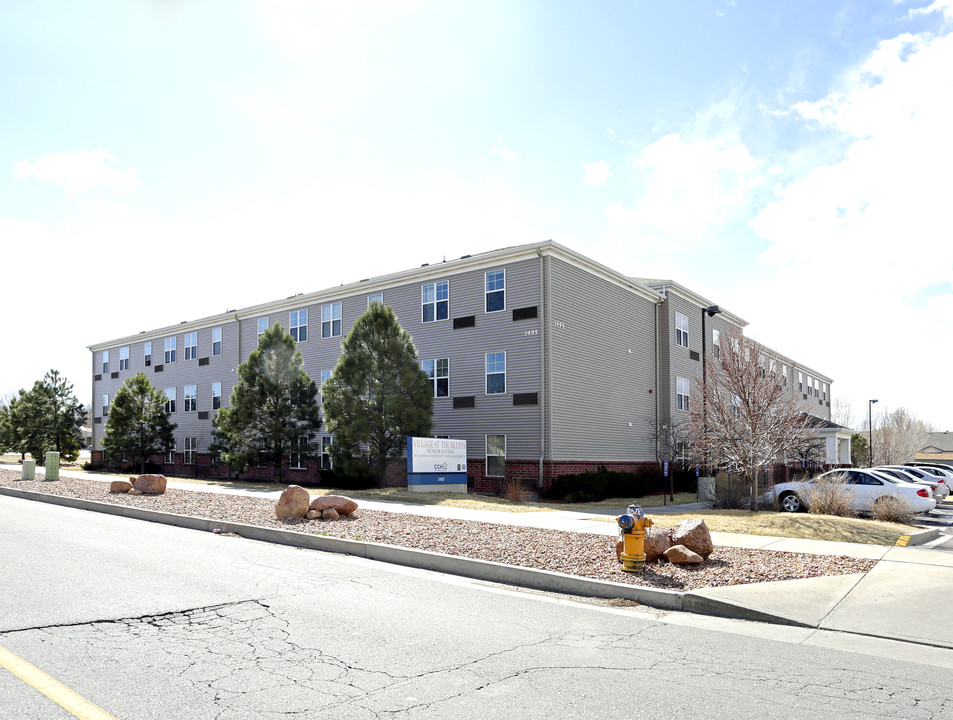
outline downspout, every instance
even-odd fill
[[[540,444],[538,468],[538,490],[542,490],[544,482],[545,434],[545,411],[546,393],[549,386],[546,380],[546,360],[547,324],[546,319],[547,297],[544,267],[544,257],[538,248],[537,253],[539,260],[540,304],[540,325],[541,329],[540,342],[540,355],[541,359],[540,374],[540,393],[539,402],[540,424]]]
[[[660,310],[661,302],[656,302],[655,305],[655,407],[655,449],[657,462],[660,462],[659,448],[660,438],[659,379],[660,381],[660,372],[659,368],[660,360]]]

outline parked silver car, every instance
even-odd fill
[[[950,489],[943,478],[924,472],[918,472],[922,469],[900,466],[879,466],[871,469],[882,475],[887,475],[901,481],[921,484],[930,488],[933,496],[938,500],[945,499],[950,493]]]
[[[850,508],[858,512],[870,512],[876,503],[885,497],[892,496],[901,498],[907,502],[916,513],[928,512],[934,509],[937,503],[927,487],[882,476],[871,470],[853,469],[841,469],[827,472],[809,480],[780,483],[762,495],[762,500],[769,503],[776,498],[782,511],[795,512],[808,509],[811,484],[823,479],[835,477],[843,478],[844,482],[849,485],[851,497]]]

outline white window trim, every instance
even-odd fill
[[[268,317],[264,316],[257,319],[257,336],[259,339],[270,326]]]
[[[221,400],[222,396],[221,391],[222,389],[222,385],[220,381],[212,382],[212,409],[215,410],[220,409],[222,405]],[[218,401],[218,408],[215,404],[216,398]],[[218,392],[216,395],[216,385],[218,385]]]
[[[690,390],[690,379],[676,376],[676,410],[687,412],[689,410]],[[686,392],[681,392],[683,388]]]
[[[176,412],[177,390],[175,386],[170,388],[165,388],[166,402],[164,407],[167,414],[172,414]],[[169,394],[170,390],[172,394]],[[170,401],[171,403],[171,409],[170,406]]]
[[[507,436],[504,434],[491,434],[485,435],[485,454],[484,475],[487,477],[505,477],[505,472],[507,453]],[[489,437],[503,437],[503,455],[491,455],[489,452]],[[503,474],[490,474],[490,463],[489,461],[491,457],[496,458],[502,457],[503,461]]]
[[[449,306],[449,299],[450,295],[449,284],[449,279],[426,284],[421,286],[421,321],[424,323],[444,321],[450,319]],[[437,290],[439,285],[446,285],[447,289],[447,298],[444,300],[439,300]],[[433,305],[433,320],[424,320],[424,308],[429,305]],[[447,303],[447,316],[444,318],[438,318],[438,308],[440,303]],[[426,288],[433,288],[433,301],[424,301]]]
[[[185,385],[183,391],[183,403],[184,405],[183,412],[188,413],[197,411],[197,385]],[[193,394],[189,395],[191,389]]]
[[[433,376],[429,377],[431,384],[434,398],[441,397],[451,397],[450,382],[450,357],[444,358],[435,358],[422,361],[422,365],[427,362],[433,363]],[[437,380],[445,378],[447,381],[447,391],[446,395],[437,395],[437,389],[438,385]],[[446,362],[446,375],[438,375],[438,362],[442,360]]]
[[[188,360],[197,358],[197,332],[192,332],[184,334],[184,345],[185,359]]]
[[[303,443],[306,447],[307,441],[307,436],[303,435],[297,437],[296,451],[290,452],[289,463],[289,468],[295,470],[307,470],[307,460],[306,453],[301,453],[301,447]]]
[[[507,364],[506,351],[501,352],[485,353],[485,387],[484,385],[485,394],[490,395],[506,395],[506,377],[507,373],[506,366]],[[502,392],[489,392],[489,381],[490,375],[503,375],[503,388]],[[503,368],[502,372],[498,371],[490,372],[488,365],[490,355],[503,355]]]
[[[372,303],[376,301],[383,305],[384,304],[383,293],[378,293],[367,296],[367,307],[369,308]]]
[[[109,351],[102,351],[101,357],[102,367],[102,374],[109,374]]]
[[[506,281],[505,268],[496,270],[486,271],[484,275],[485,302],[484,309],[487,314],[499,312],[504,312],[506,309]],[[492,291],[487,289],[488,280],[491,273],[491,274],[502,273],[503,277],[503,286]],[[502,293],[503,299],[503,306],[497,310],[491,310],[487,309],[490,294]]]
[[[223,351],[222,332],[222,326],[212,327],[212,356],[217,356],[222,355]],[[218,346],[218,350],[216,353],[216,343]]]
[[[197,437],[184,437],[184,464],[191,465],[196,463],[197,447]]]
[[[321,312],[321,338],[338,337],[342,336],[343,322],[343,310],[341,301],[322,305]],[[335,321],[339,324],[336,333],[334,325]],[[325,325],[329,326],[327,332],[325,330]],[[325,320],[326,313],[330,319]]]
[[[713,355],[716,359],[720,358],[721,352],[720,331],[716,329],[713,329],[712,334]]]
[[[119,348],[119,369],[120,371],[129,369],[129,354],[130,350],[129,346],[124,346]]]
[[[177,339],[174,335],[173,337],[165,338],[164,345],[164,364],[176,363],[176,351]]]
[[[676,345],[688,348],[689,344],[688,316],[678,311],[675,311],[675,337]],[[684,329],[680,326],[684,324]]]
[[[307,342],[310,334],[308,329],[310,317],[309,318],[308,308],[302,308],[294,311],[289,311],[289,332],[294,338],[296,329],[298,331],[294,342],[298,343]],[[302,311],[305,315],[305,321],[301,324],[301,315]],[[304,339],[301,339],[301,328],[304,328]],[[292,317],[295,317],[295,324],[292,323]]]

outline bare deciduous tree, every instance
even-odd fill
[[[697,390],[690,406],[688,427],[695,453],[702,453],[720,467],[732,466],[733,471],[745,475],[751,483],[750,510],[758,511],[758,477],[764,467],[808,444],[815,432],[796,394],[784,386],[782,378],[774,365],[766,360],[759,344],[736,332],[723,339],[720,357],[707,362],[707,377],[697,381]]]
[[[922,446],[926,434],[933,428],[917,418],[903,406],[892,411],[886,408],[874,420],[872,456],[878,465],[900,464],[913,459],[916,453]]]
[[[831,414],[831,421],[846,428],[854,428],[854,418],[853,409],[849,401],[844,398],[835,398],[832,403]]]

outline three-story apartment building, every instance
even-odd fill
[[[91,345],[93,369],[93,453],[100,460],[109,402],[127,378],[142,370],[167,396],[167,406],[176,424],[176,449],[163,458],[166,473],[187,466],[207,468],[214,412],[228,405],[239,363],[245,360],[266,328],[278,322],[294,336],[306,370],[319,384],[330,375],[339,358],[341,339],[373,300],[390,305],[415,342],[419,359],[433,382],[433,433],[467,440],[469,472],[477,489],[499,489],[504,478],[520,478],[542,486],[557,476],[598,466],[632,470],[658,463],[658,439],[652,430],[659,420],[686,411],[692,385],[701,374],[701,314],[711,303],[676,283],[633,279],[550,241],[478,254],[284,299]],[[789,361],[792,383],[799,382],[807,411],[829,421],[830,379]],[[314,480],[330,465],[330,434],[320,436],[321,457],[291,459],[291,478]],[[746,325],[738,316],[724,310],[707,319],[706,352],[718,353],[719,334]]]

